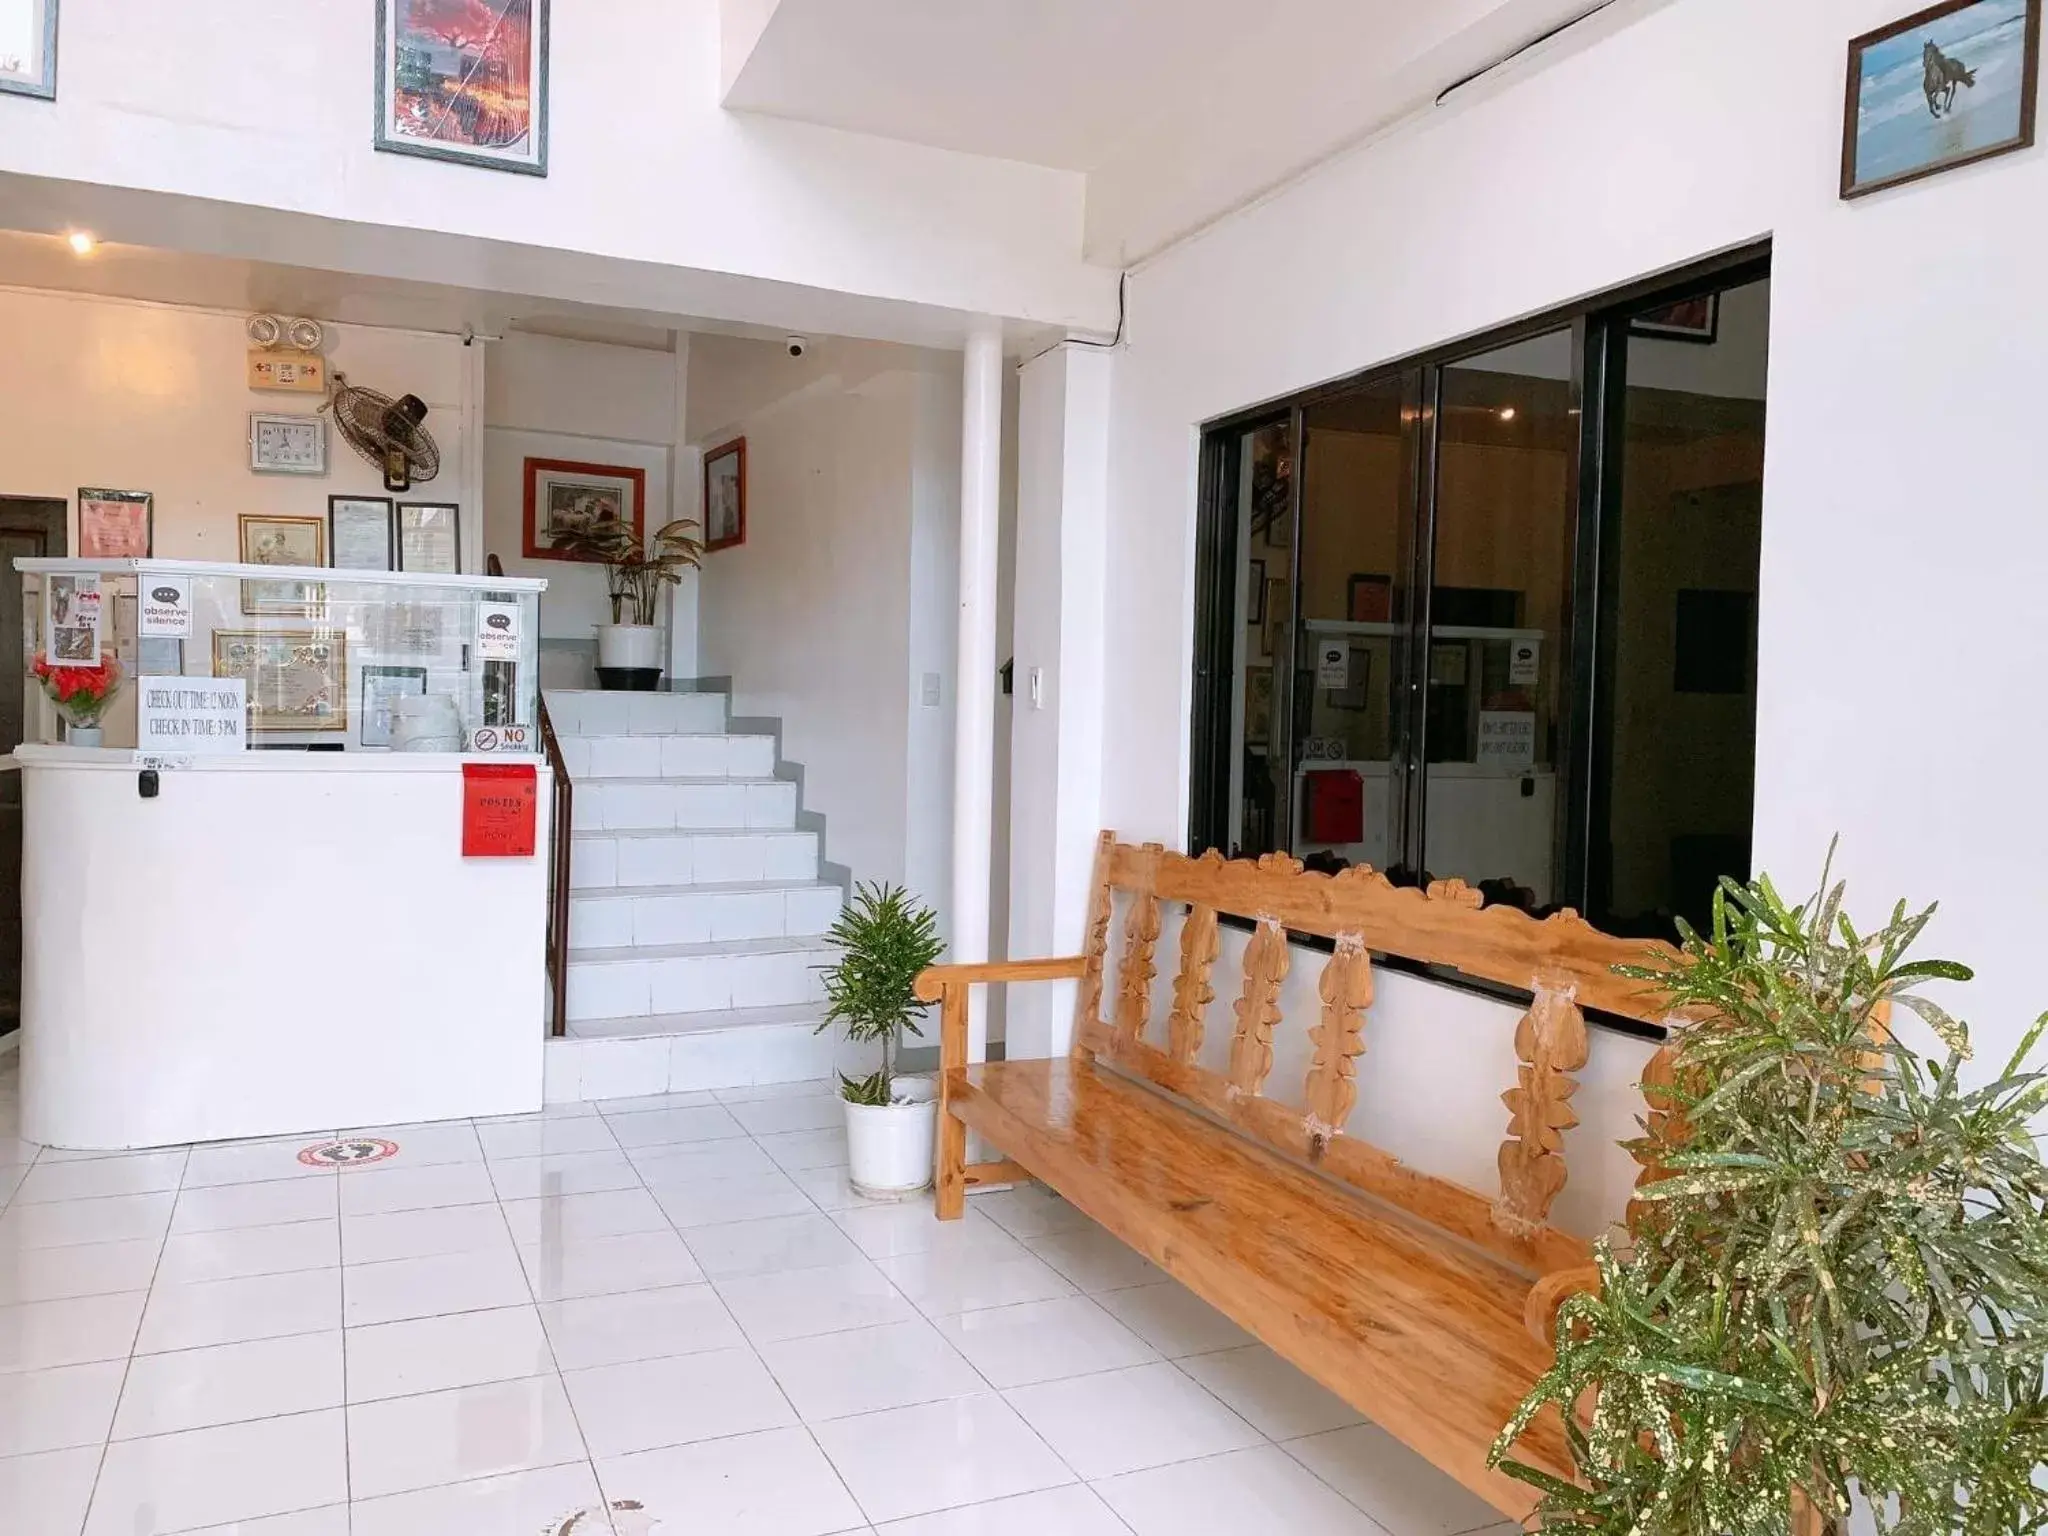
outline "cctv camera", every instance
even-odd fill
[[[799,336],[789,336],[786,340],[786,346],[787,354],[792,358],[801,358],[807,354],[809,344],[806,338]]]

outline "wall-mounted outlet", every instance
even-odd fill
[[[1044,669],[1040,667],[1031,667],[1028,676],[1028,694],[1031,707],[1035,710],[1042,710],[1044,706]]]
[[[921,697],[923,705],[927,707],[938,707],[942,701],[942,679],[940,674],[935,672],[927,672],[922,675]]]

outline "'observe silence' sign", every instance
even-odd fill
[[[201,754],[239,753],[246,749],[246,680],[242,678],[144,677],[139,682],[137,750],[142,753]]]

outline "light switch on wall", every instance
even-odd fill
[[[922,704],[928,707],[938,707],[942,701],[942,684],[941,675],[935,672],[927,672],[922,675]]]
[[[1031,707],[1036,711],[1044,708],[1044,671],[1042,667],[1032,667],[1028,674],[1028,694]]]

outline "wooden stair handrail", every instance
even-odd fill
[[[553,780],[550,850],[550,889],[546,941],[546,968],[549,981],[551,1010],[550,1033],[557,1038],[566,1035],[567,967],[573,819],[573,783],[537,676],[536,680],[537,720],[543,752],[549,763]],[[486,574],[499,577],[505,574],[500,557],[493,552],[487,556]]]

